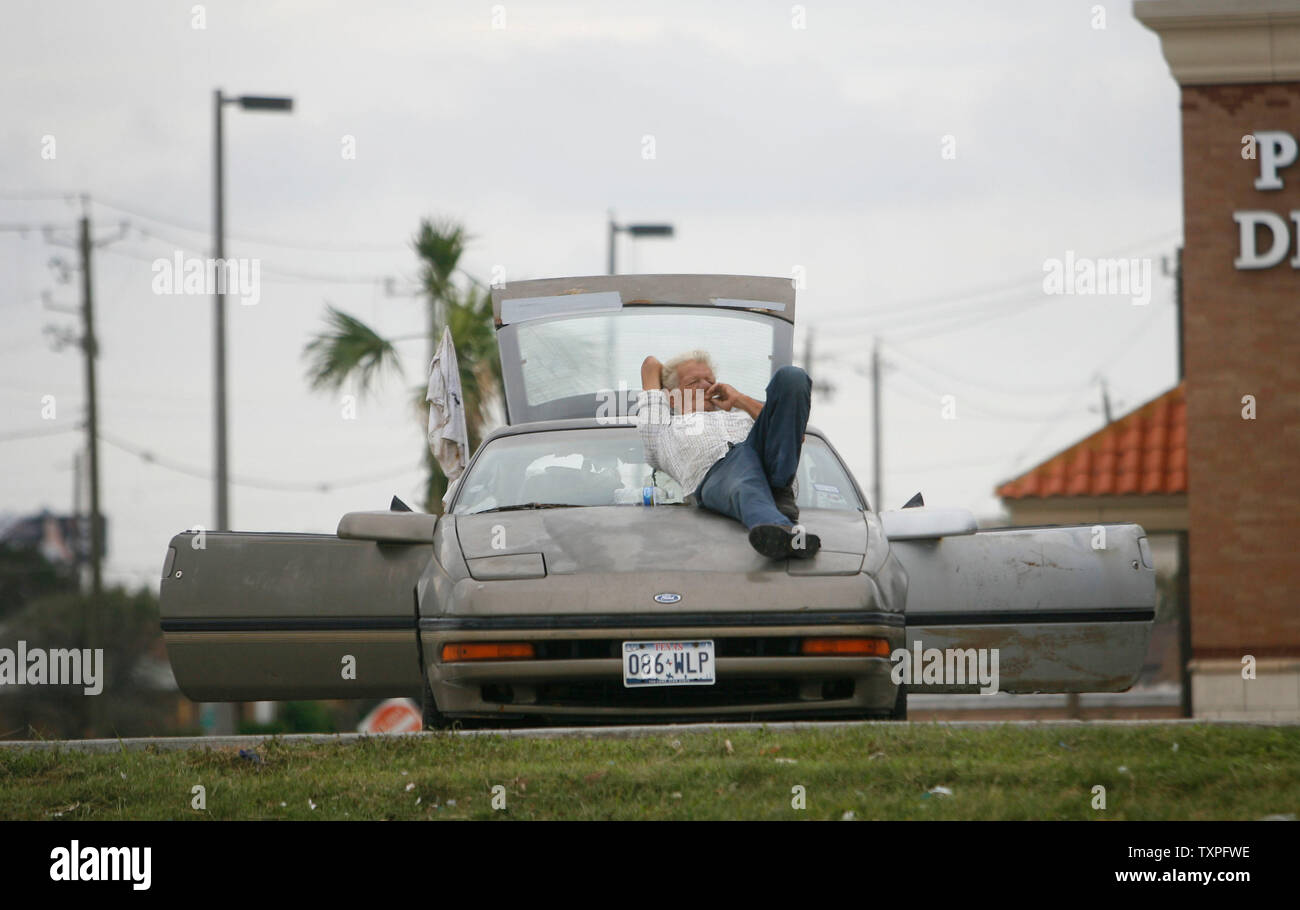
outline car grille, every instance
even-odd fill
[[[800,698],[801,681],[794,679],[740,679],[719,680],[713,685],[687,686],[670,686],[629,689],[619,681],[591,680],[543,684],[536,687],[536,701],[532,704],[577,708],[592,707],[615,708],[700,708],[707,707],[730,708],[779,702],[808,701]],[[852,698],[856,681],[850,678],[823,681],[818,692],[822,700]],[[514,700],[512,686],[494,684],[481,687],[484,701],[507,705]]]

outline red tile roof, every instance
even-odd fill
[[[995,492],[1003,499],[1040,498],[1062,496],[1100,496],[1187,493],[1185,386],[1184,382],[1018,477],[1000,485]]]

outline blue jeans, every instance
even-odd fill
[[[776,508],[771,489],[789,486],[796,472],[810,411],[812,382],[807,373],[798,367],[786,366],[776,371],[766,388],[766,401],[746,439],[730,448],[726,455],[712,466],[694,493],[701,506],[737,519],[750,529],[759,524],[774,524],[790,527],[791,521]]]

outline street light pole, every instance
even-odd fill
[[[226,369],[225,305],[224,282],[216,281],[214,289],[214,320],[215,502],[216,520],[214,531],[230,530],[228,491]],[[287,97],[255,96],[224,96],[219,88],[214,91],[214,186],[213,253],[218,273],[224,269],[224,168],[223,109],[226,104],[237,104],[244,110],[258,110],[292,112],[293,100]]]
[[[214,315],[215,463],[215,503],[216,519],[214,530],[229,530],[227,455],[226,363],[224,282],[217,281],[214,290]],[[214,92],[214,192],[213,255],[219,269],[224,268],[224,208],[223,113],[224,101],[221,90],[217,88]]]
[[[614,218],[613,210],[610,210],[608,220],[608,236],[607,259],[607,274],[612,276],[616,274],[615,243],[617,227]]]
[[[654,236],[672,238],[675,233],[673,224],[640,224],[618,225],[614,219],[614,212],[609,211],[608,226],[607,273],[611,275],[617,274],[616,265],[616,236],[617,232],[623,232],[635,237],[642,236]]]
[[[878,513],[883,510],[882,493],[882,463],[881,454],[882,446],[881,391],[881,367],[879,338],[873,342],[872,365],[873,407],[873,486],[874,510]]]
[[[621,231],[633,236],[657,236],[670,238],[674,236],[674,227],[670,224],[641,224],[619,225],[615,222],[614,213],[610,209],[608,219],[608,229],[607,272],[611,276],[616,274],[616,234]],[[616,381],[616,363],[615,336],[614,319],[606,319],[606,348],[607,368],[611,381]]]

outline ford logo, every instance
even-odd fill
[[[665,592],[654,595],[655,602],[663,604],[670,604],[679,602],[681,599],[681,595],[669,592]]]

